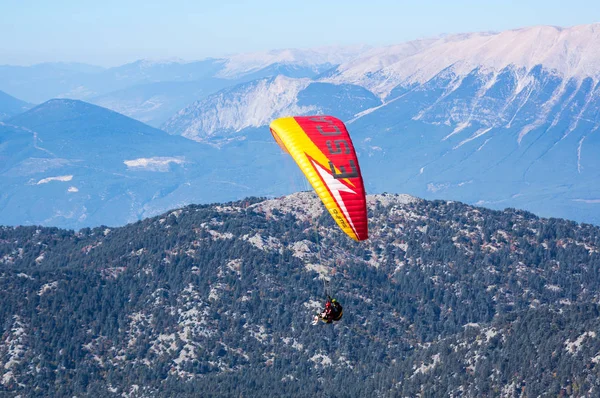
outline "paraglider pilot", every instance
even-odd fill
[[[343,309],[340,303],[336,299],[332,299],[329,295],[325,304],[325,307],[322,312],[315,316],[313,323],[315,325],[321,320],[326,323],[331,323],[334,321],[339,321],[342,317],[343,313]]]

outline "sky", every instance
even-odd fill
[[[536,25],[569,26],[600,22],[600,1],[564,0],[478,1],[456,0],[429,0],[413,1],[391,0],[268,0],[236,1],[174,0],[166,1],[144,0],[52,0],[0,0],[0,64],[27,65],[43,62],[80,62],[104,66],[114,66],[140,59],[163,59],[178,58],[192,60],[238,53],[287,48],[304,48],[328,46],[364,44],[379,46],[443,34],[482,31],[496,31]]]

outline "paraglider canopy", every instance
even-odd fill
[[[281,148],[292,156],[340,228],[349,236],[358,241],[368,239],[368,232],[366,202],[364,186],[356,153],[346,127],[341,120],[331,116],[297,116],[277,119],[272,122],[270,126],[272,135]]]

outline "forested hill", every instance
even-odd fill
[[[493,211],[453,202],[425,201],[402,195],[369,196],[371,240],[358,244],[342,234],[312,193],[300,193],[269,201],[254,199],[219,205],[190,206],[119,228],[102,227],[75,232],[51,228],[0,226],[0,396],[114,397],[261,396],[433,397],[448,396],[597,396],[600,392],[600,228],[556,219],[541,219],[519,210]],[[331,288],[345,307],[344,319],[336,325],[309,325],[324,296],[323,277],[332,275]]]

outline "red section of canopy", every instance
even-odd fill
[[[347,129],[341,120],[331,116],[304,116],[294,118],[307,135],[329,160],[331,164],[325,164],[321,165],[336,181],[344,185],[345,189],[337,190],[324,182],[330,192],[360,241],[368,238],[368,231],[366,201],[363,180],[355,150]],[[333,171],[331,165],[335,166]]]

